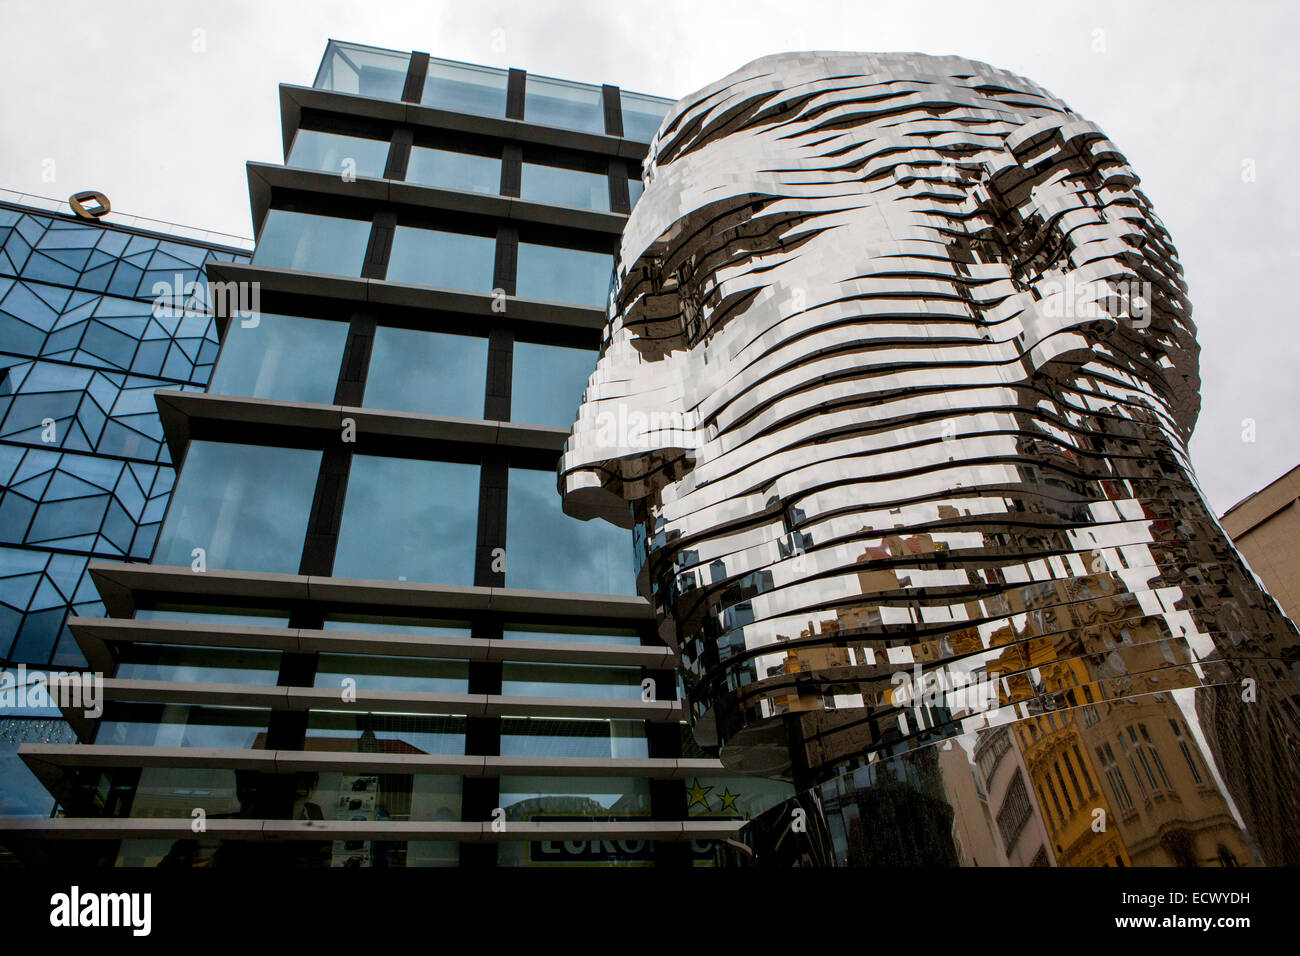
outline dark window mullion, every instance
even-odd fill
[[[390,147],[383,175],[386,180],[405,181],[413,142],[413,132],[408,126],[394,129],[390,142]]]
[[[420,102],[425,84],[430,59],[429,54],[416,51],[411,54],[402,95],[402,101],[416,104]]]
[[[631,206],[627,166],[624,160],[611,158],[608,165],[610,210],[615,213],[630,214]]]
[[[619,88],[611,85],[602,85],[602,96],[605,125],[605,131],[607,135],[623,137],[624,133],[621,110],[621,100]]]

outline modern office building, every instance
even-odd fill
[[[95,559],[149,560],[175,476],[152,394],[156,389],[201,391],[211,374],[219,343],[203,267],[206,262],[247,262],[251,245],[233,237],[117,214],[102,220],[74,215],[66,202],[0,191],[0,669],[19,691],[19,666],[35,672],[84,668],[85,661],[66,623],[70,615],[99,616],[104,609],[85,566]],[[0,816],[49,815],[54,801],[15,755],[19,743],[74,739],[56,708],[5,703],[0,710]]]
[[[632,537],[623,530],[562,515],[555,467],[599,348],[616,244],[640,185],[640,163],[669,101],[604,87],[331,42],[313,86],[280,87],[286,163],[247,167],[256,249],[251,262],[208,262],[208,280],[232,291],[215,305],[221,347],[207,393],[178,386],[155,394],[163,431],[157,449],[182,465],[150,565],[94,560],[89,569],[105,613],[83,613],[69,625],[91,668],[106,675],[102,716],[65,709],[77,742],[23,746],[21,756],[60,804],[52,820],[4,820],[2,838],[24,859],[147,865],[273,863],[330,866],[674,864],[710,863],[715,843],[790,791],[782,781],[737,779],[692,746],[669,651],[660,640],[650,604],[637,594]]]

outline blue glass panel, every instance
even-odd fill
[[[431,58],[420,105],[449,110],[501,117],[505,116],[507,93],[507,71]]]
[[[344,322],[265,313],[253,319],[232,318],[229,322],[220,357],[208,391],[212,393],[312,403],[332,403],[348,333],[348,325]]]
[[[591,720],[559,720],[505,717],[502,722],[501,756],[512,756],[602,758],[637,758],[649,755],[642,721],[620,720],[601,721]]]
[[[402,226],[398,226],[395,232],[386,279],[394,281],[442,288],[481,292],[491,292],[495,251],[495,238]]]
[[[516,294],[523,297],[602,308],[607,305],[613,265],[613,255],[552,246],[521,242],[518,248]]]
[[[371,226],[369,221],[347,219],[270,209],[263,225],[253,259],[254,264],[319,273],[359,276],[363,264]]]
[[[411,150],[406,176],[407,182],[440,188],[497,195],[500,188],[502,163],[500,158],[418,146],[414,146]]]
[[[522,167],[521,198],[542,202],[602,211],[609,211],[609,180],[607,175],[547,165],[524,163]]]
[[[513,347],[511,420],[532,424],[546,425],[568,429],[572,427],[581,398],[589,377],[596,365],[597,355],[596,351],[517,341]]]
[[[509,473],[506,578],[508,587],[593,593],[636,594],[631,532],[602,521],[582,521],[563,515],[554,472],[512,468]]]
[[[463,660],[440,660],[425,658],[383,657],[355,654],[333,654],[321,653],[314,685],[318,688],[339,689],[349,686],[361,691],[435,693],[468,693],[468,662]],[[350,678],[354,683],[348,686],[342,682]]]
[[[456,463],[355,455],[351,465],[333,572],[336,577],[468,585],[473,583],[478,503],[479,466]]]
[[[625,138],[646,142],[652,141],[673,101],[620,90],[622,119]]]
[[[526,79],[525,100],[525,119],[530,122],[584,132],[605,133],[601,87],[538,76],[528,75]]]
[[[465,418],[482,419],[486,392],[487,339],[481,338],[380,326],[376,329],[363,403],[366,407]]]
[[[0,817],[49,817],[54,807],[54,799],[17,754],[18,745],[25,743],[46,744],[70,744],[76,742],[76,736],[65,721],[47,717],[41,718],[6,717],[0,720],[0,780],[4,781],[0,789]]]
[[[318,170],[339,175],[349,174],[362,177],[383,178],[390,143],[386,141],[311,130],[300,130],[296,133],[286,165],[306,169]]]
[[[205,548],[207,568],[290,573],[298,572],[312,499],[318,475],[321,451],[199,441],[191,442],[154,559],[156,564],[191,567],[194,548]]]
[[[390,100],[401,100],[409,63],[409,54],[331,41],[314,84],[315,88]]]
[[[638,700],[642,693],[640,668],[505,661],[502,665],[502,693],[508,695]]]

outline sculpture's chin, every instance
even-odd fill
[[[574,487],[571,480],[569,486],[565,490],[563,500],[563,510],[566,515],[583,520],[602,519],[624,529],[633,528],[633,516],[627,501],[615,494],[597,485],[590,485],[583,487]]]

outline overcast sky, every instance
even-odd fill
[[[1294,2],[975,2],[870,2],[655,0],[529,0],[514,2],[192,0],[0,0],[0,186],[60,198],[89,187],[106,192],[117,210],[248,236],[251,231],[244,162],[282,160],[277,84],[310,84],[329,37],[680,97],[758,56],[790,50],[915,51],[971,57],[1026,75],[1101,127],[1127,156],[1175,241],[1185,268],[1202,346],[1203,408],[1191,449],[1198,473],[1218,513],[1300,462],[1300,417],[1297,406],[1300,333],[1289,288],[1296,278],[1300,200],[1293,173],[1300,151],[1296,50],[1300,5]],[[1245,418],[1255,421],[1255,441],[1242,441]]]

